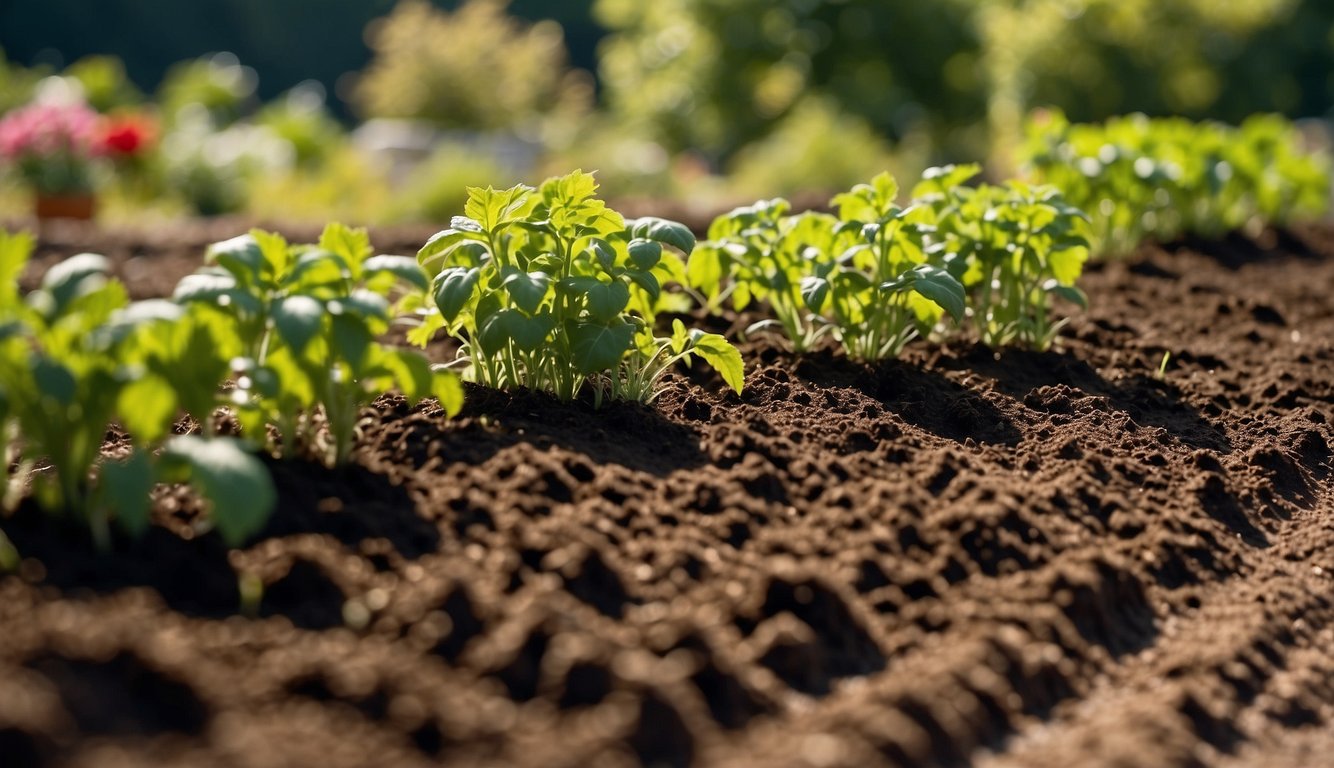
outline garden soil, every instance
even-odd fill
[[[198,501],[180,489],[160,489],[149,535],[98,554],[78,526],[45,520],[27,506],[1,524],[24,558],[16,573],[0,578],[0,765],[17,766],[877,766],[1334,766],[1334,226],[1143,247],[1127,261],[1092,266],[1085,282],[1092,310],[1072,319],[1056,352],[990,351],[968,341],[913,344],[903,360],[864,367],[828,350],[795,359],[770,337],[744,343],[749,385],[739,397],[706,370],[673,373],[655,406],[560,404],[542,396],[470,389],[464,413],[448,421],[437,407],[385,396],[368,411],[352,465],[329,472],[308,461],[271,462],[281,501],[265,532],[230,553],[200,524]],[[237,234],[235,221],[134,233],[47,226],[27,286],[56,259],[87,249],[108,254],[136,297],[159,296],[198,264],[204,243]],[[412,254],[430,230],[375,232],[380,250]],[[733,333],[755,318],[728,318],[712,328]]]

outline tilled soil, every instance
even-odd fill
[[[913,344],[904,360],[863,367],[829,350],[797,360],[766,338],[744,344],[750,379],[739,397],[706,371],[676,374],[655,407],[562,405],[542,396],[473,390],[460,418],[386,396],[370,411],[353,465],[331,473],[301,460],[272,464],[282,501],[266,532],[232,553],[194,525],[197,502],[180,490],[162,490],[149,536],[98,555],[80,530],[23,510],[2,525],[26,560],[0,584],[0,764],[85,766],[821,766],[1334,765],[1334,226],[1143,247],[1130,261],[1094,266],[1085,283],[1093,308],[1066,327],[1059,352],[992,352],[967,341]],[[195,227],[143,235],[68,227],[45,231],[36,270],[81,249],[107,252],[137,297],[161,295],[197,264],[203,243],[234,234]],[[430,232],[377,232],[380,249],[410,253]]]

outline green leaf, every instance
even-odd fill
[[[464,391],[461,381],[458,376],[451,372],[440,370],[432,370],[433,381],[431,393],[437,400],[446,412],[446,416],[452,418],[460,412],[464,403]]]
[[[265,258],[254,236],[247,234],[209,245],[205,253],[205,262],[216,263],[225,269],[240,282],[251,285],[261,285],[265,264]]]
[[[629,270],[623,274],[645,291],[652,301],[657,301],[661,293],[661,285],[657,277],[651,272],[643,271]]]
[[[368,321],[373,320],[385,322],[389,320],[390,305],[387,299],[376,293],[362,288],[354,291],[348,296],[328,302],[328,309],[331,314],[350,314]]]
[[[962,284],[944,269],[930,264],[921,264],[902,274],[894,280],[881,284],[881,290],[895,292],[905,290],[912,290],[935,303],[957,320],[962,319],[965,308],[965,292]]]
[[[206,439],[195,436],[180,436],[169,442],[163,452],[164,459],[181,464],[187,468],[190,482],[208,502],[212,520],[228,546],[237,547],[248,537],[262,528],[273,508],[277,497],[272,480],[263,463],[243,450],[236,441],[220,438]]]
[[[324,305],[312,297],[300,295],[279,298],[272,303],[270,313],[279,336],[297,355],[301,354],[312,339],[319,333],[323,319],[326,313]]]
[[[368,280],[379,274],[389,274],[418,290],[427,290],[430,286],[427,276],[416,260],[410,257],[394,255],[377,255],[366,260],[363,265],[363,279]]]
[[[468,198],[464,211],[465,215],[478,223],[483,231],[494,232],[502,225],[523,218],[535,202],[532,195],[533,187],[520,184],[505,190],[496,190],[489,186],[485,188],[467,187]]]
[[[696,239],[688,227],[678,222],[655,217],[643,217],[626,221],[627,228],[632,238],[641,238],[672,246],[688,256],[692,252],[696,244]]]
[[[390,384],[400,390],[410,403],[414,404],[422,398],[432,394],[433,378],[429,362],[419,353],[401,348],[389,348],[384,350],[379,362],[389,374]]]
[[[364,318],[349,313],[333,316],[331,324],[331,340],[339,358],[350,364],[354,370],[360,370],[374,342],[374,334],[370,331]]]
[[[1044,286],[1044,290],[1076,305],[1082,309],[1088,310],[1088,300],[1086,294],[1081,290],[1075,286],[1065,285],[1060,283],[1055,280],[1049,280]]]
[[[1081,246],[1074,246],[1050,254],[1048,258],[1052,275],[1061,283],[1068,286],[1073,285],[1082,273],[1084,264],[1088,258],[1089,250]]]
[[[118,394],[116,410],[120,424],[143,444],[154,444],[169,433],[177,415],[178,401],[175,390],[167,380],[153,373],[145,373],[124,385]]]
[[[562,281],[561,285],[575,293],[584,295],[590,315],[599,322],[608,323],[619,316],[625,309],[629,301],[629,290],[627,285],[619,280],[609,283],[604,283],[594,277],[572,277]]]
[[[525,272],[513,267],[506,267],[502,272],[502,283],[515,305],[529,315],[535,314],[545,298],[552,283],[552,277],[542,272]]]
[[[75,377],[68,368],[46,357],[38,357],[32,367],[33,377],[42,395],[51,397],[61,404],[68,405],[73,403],[77,394],[78,385]]]
[[[172,295],[172,301],[183,304],[193,302],[207,303],[230,311],[234,310],[253,315],[261,311],[261,303],[254,295],[238,287],[236,279],[231,274],[217,274],[201,272],[188,275],[179,281]]]
[[[141,537],[150,524],[151,503],[151,493],[154,486],[154,473],[149,453],[135,449],[126,459],[102,463],[98,480],[98,490],[102,503],[113,513],[118,524],[133,537]]]
[[[612,275],[617,259],[617,253],[614,247],[605,239],[598,237],[589,238],[588,252],[593,255],[594,259],[604,272]]]
[[[351,277],[351,266],[344,257],[331,251],[320,249],[313,249],[304,252],[297,258],[293,267],[285,281],[285,285],[312,286],[323,286],[337,284]]]
[[[477,341],[484,351],[492,353],[504,350],[506,342],[512,342],[516,349],[525,352],[532,352],[544,345],[555,326],[555,319],[549,312],[532,317],[527,316],[517,309],[507,308],[488,315],[479,322]]]
[[[566,333],[570,341],[573,361],[577,370],[586,375],[607,371],[617,366],[627,351],[632,347],[635,328],[633,324],[618,319],[605,324],[585,321],[570,321],[565,324]]]
[[[451,267],[440,272],[433,281],[433,290],[436,304],[445,320],[451,324],[471,299],[480,275],[480,269],[476,267],[467,268],[461,267]]]
[[[817,314],[821,312],[829,293],[831,285],[827,279],[809,275],[802,278],[800,282],[800,291],[803,301],[809,309]]]
[[[627,247],[629,259],[638,269],[646,271],[652,269],[661,260],[663,251],[661,243],[650,240],[638,238],[630,241]]]
[[[104,285],[110,268],[106,257],[97,254],[83,253],[68,258],[51,267],[42,278],[41,289],[50,294],[54,302],[51,313],[47,317],[58,317],[64,314],[66,308],[76,299],[91,292]]]
[[[719,372],[729,387],[740,394],[744,386],[744,365],[739,351],[720,334],[702,333],[695,336],[692,353],[697,354]]]
[[[337,222],[330,222],[324,229],[319,240],[319,248],[342,256],[349,265],[358,265],[365,261],[373,251],[367,230],[363,228],[353,228]]]
[[[28,232],[9,233],[0,229],[0,291],[6,291],[0,297],[12,298],[19,278],[26,267],[35,246],[35,238]]]

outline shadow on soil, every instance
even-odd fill
[[[440,457],[448,461],[479,465],[508,447],[526,442],[538,448],[557,446],[584,455],[597,464],[615,464],[661,477],[677,470],[698,467],[707,461],[699,446],[700,437],[688,427],[669,420],[656,407],[611,400],[594,409],[590,398],[565,403],[543,393],[526,391],[508,392],[468,385],[464,409],[444,430],[437,421],[405,421],[400,417],[407,413],[406,404],[393,404],[382,418],[386,426],[402,433],[390,436],[392,450],[404,452],[415,466],[423,466],[430,457]]]
[[[1184,445],[1230,454],[1234,447],[1223,431],[1203,417],[1197,410],[1184,402],[1184,393],[1173,383],[1138,374],[1115,382],[1108,381],[1086,362],[1068,351],[1036,352],[1011,348],[998,353],[977,344],[953,361],[959,366],[995,380],[999,390],[1021,401],[1040,387],[1063,385],[1093,396],[1105,398],[1111,407],[1124,412],[1139,424],[1162,428]]]
[[[803,357],[796,368],[799,375],[817,385],[853,387],[879,402],[906,422],[935,435],[961,443],[968,439],[978,442],[1013,446],[1019,443],[1022,435],[1012,422],[983,396],[935,372],[909,362],[890,360],[871,365],[859,364],[833,352],[817,352]]]

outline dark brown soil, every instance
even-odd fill
[[[1082,766],[1334,765],[1334,226],[1141,249],[1130,261],[1095,267],[1085,283],[1094,308],[1070,324],[1057,353],[992,352],[965,342],[913,345],[905,360],[866,368],[827,352],[796,361],[764,339],[748,344],[749,388],[738,398],[706,372],[676,375],[656,407],[561,405],[541,396],[474,391],[461,418],[386,398],[377,403],[353,466],[333,473],[301,461],[274,465],[282,506],[266,531],[242,551],[227,552],[215,535],[196,535],[188,496],[164,492],[149,536],[97,555],[79,529],[44,521],[28,507],[2,525],[26,559],[17,575],[0,578],[0,763],[6,766],[484,766]],[[196,265],[203,243],[236,233],[217,225],[146,234],[64,228],[44,233],[38,269],[81,249],[109,253],[137,296],[160,295]],[[410,253],[429,232],[379,232],[378,246]],[[237,583],[263,582],[262,599],[243,603]],[[1164,378],[1155,376],[1164,351],[1172,355]]]

